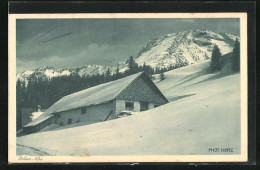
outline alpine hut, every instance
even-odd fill
[[[51,124],[54,123],[62,125],[67,125],[75,123],[82,122],[89,124],[108,120],[115,119],[120,112],[124,110],[129,110],[138,112],[147,110],[168,103],[168,101],[166,98],[148,76],[144,72],[133,74],[133,75],[93,87],[68,95],[62,98],[54,104],[41,115],[36,119],[27,124],[23,127],[24,131],[28,133],[34,133]]]

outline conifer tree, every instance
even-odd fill
[[[108,70],[106,72],[106,76],[110,76],[111,73],[109,67]]]
[[[133,74],[138,72],[138,66],[135,62],[134,58],[131,56],[130,56],[128,60],[126,62],[127,66],[128,64],[129,74]]]
[[[115,71],[115,74],[113,74],[113,78],[111,79],[115,80],[119,79],[121,76],[121,74],[119,70],[119,65],[117,63],[117,67]]]
[[[116,75],[119,75],[119,66],[117,65],[116,71]]]
[[[232,67],[233,71],[240,71],[240,44],[238,40],[239,39],[236,39],[233,50],[232,55]]]
[[[105,74],[105,82],[106,82],[110,81],[111,75],[111,74],[109,67]]]
[[[142,72],[143,70],[147,75],[149,71],[148,69],[149,69],[146,65],[144,61],[142,68]]]
[[[127,59],[126,63],[128,66],[129,70],[132,70],[133,69],[134,61],[133,57],[131,55],[128,60]]]
[[[214,45],[214,46],[211,59],[210,68],[210,70],[213,72],[222,70],[221,69],[221,64],[220,60],[221,58],[221,54],[220,50],[217,45]]]

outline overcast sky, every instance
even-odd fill
[[[75,68],[90,64],[107,65],[113,65],[121,61],[125,61],[130,55],[135,57],[140,50],[150,39],[170,33],[203,28],[214,31],[229,33],[235,35],[239,35],[239,19],[19,19],[16,24],[17,28],[16,37],[17,35],[17,73],[29,69],[34,69],[43,66],[53,66],[57,68]]]

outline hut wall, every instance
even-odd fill
[[[34,126],[24,127],[24,129],[26,132],[27,133],[33,133],[39,131],[52,123],[56,122],[55,121],[55,117],[53,117],[55,116],[51,117],[48,119],[47,119],[44,121]]]
[[[148,106],[148,108],[149,110],[154,108],[154,104],[153,103],[149,103]]]
[[[115,106],[116,104],[115,108],[117,108],[115,110],[117,111],[115,112],[117,116],[120,112],[120,111],[125,110],[125,101],[123,100],[115,100]]]
[[[127,110],[125,107],[125,102],[127,101],[123,100],[114,100],[117,102],[115,102],[116,104],[115,109],[116,107],[115,111],[116,109],[116,115],[118,115],[121,111],[126,110]],[[132,111],[136,112],[140,112],[141,110],[141,105],[139,101],[132,101],[134,106],[133,110]],[[148,109],[153,109],[154,107],[154,103],[148,103]]]
[[[134,103],[134,111],[139,112],[140,110],[140,102],[136,101]]]
[[[86,107],[86,113],[81,113],[82,109],[81,111],[82,108],[65,111],[64,112],[56,113],[56,121],[57,124],[68,125],[69,123],[69,119],[71,119],[71,124],[81,122],[87,122],[92,123],[104,121],[112,110],[112,114],[109,116],[111,120],[111,115],[114,115],[114,104],[111,102],[108,103],[106,103],[92,106]],[[59,116],[57,116],[57,114],[59,114]]]

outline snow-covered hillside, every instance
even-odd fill
[[[208,74],[207,69],[209,65],[209,60],[198,64],[187,66],[165,73],[166,79],[160,82],[158,74],[155,77],[155,83],[167,98],[169,99],[170,103],[147,111],[141,112],[131,116],[94,124],[37,133],[17,138],[17,154],[39,154],[40,150],[42,155],[136,155],[194,155],[201,154],[205,155],[210,154],[240,154],[240,74],[220,73]],[[234,152],[230,153],[218,152],[213,153],[208,151],[211,148],[223,148],[233,148]]]
[[[168,67],[171,65],[176,66],[189,64],[194,63],[198,61],[202,61],[210,58],[211,56],[214,44],[218,45],[222,54],[223,55],[228,53],[232,51],[233,49],[234,42],[237,37],[229,34],[223,33],[218,33],[211,31],[203,29],[194,30],[176,33],[170,34],[150,40],[147,45],[141,49],[135,61],[140,65],[144,63],[153,67],[160,67],[158,68]]]

